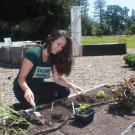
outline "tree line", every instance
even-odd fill
[[[68,0],[70,1],[64,0],[5,0],[0,0],[0,41],[3,41],[3,38],[8,36],[12,37],[12,40],[29,40],[27,39],[34,40],[44,40],[47,35],[51,32],[56,29],[68,29],[70,22],[70,9],[76,2],[76,0]]]
[[[97,36],[108,35],[130,35],[135,34],[135,11],[133,8],[130,16],[129,15],[129,10],[127,7],[123,7],[123,8],[118,5],[106,5],[106,1],[104,0],[95,0],[94,5],[95,10],[94,11],[94,17],[92,18],[89,17],[87,13],[86,14],[82,14],[82,25],[83,35]]]
[[[126,7],[123,8],[117,5],[106,5],[105,0],[95,0],[94,6],[95,6],[94,18],[91,18],[88,14],[89,9],[89,5],[88,0],[22,0],[0,0],[0,41],[3,41],[4,36],[5,37],[11,37],[13,41],[14,40],[45,40],[46,36],[52,31],[56,29],[64,29],[70,31],[70,10],[72,6],[76,5],[80,5],[82,8],[82,35],[94,35],[92,36],[123,34],[135,34],[135,10],[132,10],[132,12],[131,16],[128,15],[129,9]]]

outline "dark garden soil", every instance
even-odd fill
[[[54,106],[52,110],[51,108],[51,104],[49,105],[40,106],[40,107],[36,109],[41,113],[41,117],[40,118],[34,115],[32,111],[28,111],[28,113],[31,117],[30,123],[31,121],[32,125],[28,127],[28,134],[31,135],[43,135],[47,134],[54,135],[118,135],[124,131],[127,127],[135,121],[135,110],[127,108],[122,107],[116,102],[113,101],[111,87],[107,86],[103,86],[103,87],[87,92],[86,96],[82,96],[82,95],[70,98],[71,99],[66,99],[60,100],[54,103]],[[77,102],[83,102],[90,103],[92,108],[94,108],[96,112],[93,121],[90,123],[85,125],[79,122],[78,123],[74,121],[74,116],[72,111],[72,107],[71,103],[74,102],[75,106],[79,103]],[[97,98],[96,96],[96,92],[100,90],[102,90],[106,92],[107,96],[104,98]]]

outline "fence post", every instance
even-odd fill
[[[76,56],[82,56],[82,52],[81,37],[81,7],[79,6],[73,6],[71,9],[71,34],[73,45],[73,55]]]
[[[12,61],[12,59],[11,48],[9,47],[13,46],[12,41],[10,37],[6,38],[4,38],[5,47],[8,47],[9,48],[9,52],[11,64],[12,64],[13,59]]]

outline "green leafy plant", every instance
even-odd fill
[[[29,123],[25,118],[22,118],[18,113],[18,112],[9,107],[5,107],[3,103],[2,97],[2,93],[0,89],[0,134],[3,135],[7,135],[11,134],[9,135],[15,134],[13,135],[17,134],[15,135],[19,134],[20,135],[24,134],[28,134],[27,133],[26,129],[21,128],[20,125],[23,124],[23,126],[26,125],[28,125],[26,126],[30,125],[30,121]]]
[[[124,56],[123,59],[125,62],[125,63],[129,65],[129,67],[132,67],[132,64],[135,60],[135,54],[128,54]]]
[[[77,108],[76,109],[77,112],[82,112],[90,107],[90,104],[84,103],[79,103],[79,107]]]
[[[116,86],[112,89],[114,96],[114,100],[118,100],[116,101],[122,105],[126,106],[127,107],[134,108],[135,104],[135,78],[132,78],[128,79],[124,79],[123,83],[122,81],[119,87],[117,86]]]
[[[103,98],[107,96],[105,92],[102,90],[101,90],[97,92],[96,95],[97,98]]]

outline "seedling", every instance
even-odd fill
[[[79,103],[79,107],[78,108],[74,108],[74,106],[72,102],[72,106],[75,118],[75,121],[83,124],[87,124],[91,122],[92,121],[94,117],[95,111],[94,109],[90,108],[90,104],[84,103]]]
[[[0,106],[0,134],[4,135],[16,133],[14,134],[27,134],[27,131],[25,129],[21,128],[20,129],[20,125],[24,125],[24,127],[27,126],[31,125],[27,120],[19,115],[19,113],[8,107]]]
[[[1,88],[0,90],[0,134],[2,135],[15,134],[19,134],[24,135],[22,134],[27,134],[27,131],[19,126],[22,125],[27,126],[31,125],[30,122],[29,122],[24,118],[20,116],[18,112],[9,107],[5,107],[3,101]]]
[[[100,92],[99,90],[96,94],[96,97],[99,98],[105,98],[107,96],[105,92],[102,90]]]
[[[79,103],[79,106],[78,111],[81,112],[89,108],[90,106],[90,104],[84,103]]]

